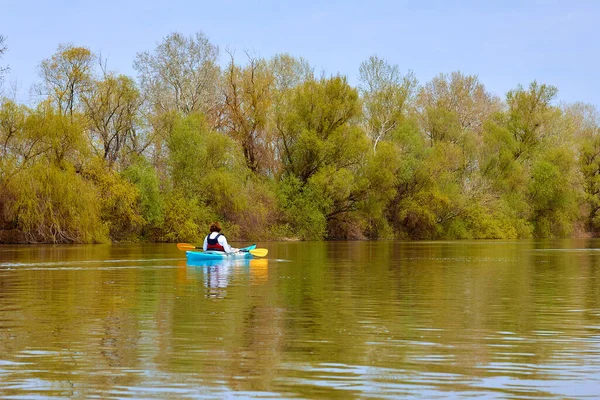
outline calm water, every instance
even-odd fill
[[[460,397],[509,398],[600,398],[600,240],[561,241],[258,243],[269,250],[268,257],[226,265],[186,265],[185,256],[173,245],[55,246],[0,246],[0,398],[306,398],[453,398]]]

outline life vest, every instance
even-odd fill
[[[210,233],[207,237],[207,250],[220,251],[225,251],[224,247],[218,242],[219,237],[223,235],[219,233],[214,239],[210,239]]]

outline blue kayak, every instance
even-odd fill
[[[252,261],[258,261],[253,258],[237,258],[233,259],[225,258],[226,259],[212,260],[187,260],[186,265],[189,267],[206,267],[215,268],[220,270],[238,267],[249,267]]]
[[[234,253],[228,254],[224,252],[220,251],[186,251],[187,260],[190,262],[199,262],[211,260],[232,260],[239,259],[252,258],[252,254],[249,253],[249,251],[255,249],[257,245],[253,244],[253,245],[238,249],[241,251],[238,253]]]

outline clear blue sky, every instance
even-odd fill
[[[396,1],[371,0],[367,1],[261,1],[221,0],[207,1],[177,0],[159,1],[125,0],[117,1],[59,0],[51,1],[3,0],[0,4],[0,34],[7,36],[8,51],[0,63],[11,68],[5,84],[17,81],[19,101],[28,102],[28,88],[38,79],[37,68],[41,60],[50,57],[62,42],[86,47],[108,58],[109,69],[135,77],[132,66],[136,53],[153,49],[162,38],[175,31],[188,35],[202,30],[221,51],[221,62],[227,61],[225,49],[235,50],[240,57],[247,50],[258,56],[266,57],[285,52],[306,58],[319,72],[347,74],[351,84],[355,85],[360,63],[375,53],[403,71],[412,70],[422,84],[437,74],[459,70],[468,74],[476,74],[489,91],[500,96],[520,84],[527,85],[533,80],[558,86],[560,101],[570,102],[581,101],[600,107],[600,1],[591,0],[455,1],[432,0]]]

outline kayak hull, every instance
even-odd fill
[[[188,262],[195,262],[227,260],[247,259],[252,258],[252,254],[248,251],[255,249],[256,245],[254,244],[244,248],[240,248],[240,252],[228,254],[224,252],[218,251],[186,251],[186,255]]]

